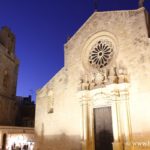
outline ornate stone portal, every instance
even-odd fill
[[[116,44],[113,36],[106,32],[104,33],[98,33],[98,36],[95,38],[92,37],[88,42],[84,48],[84,52],[89,59],[83,59],[83,63],[86,67],[88,73],[83,75],[81,78],[81,89],[79,93],[80,101],[82,109],[82,150],[99,150],[95,148],[96,144],[95,126],[94,122],[95,118],[94,112],[95,108],[105,108],[110,107],[112,118],[113,140],[112,146],[114,150],[122,150],[125,148],[126,150],[131,149],[131,145],[129,144],[132,140],[130,119],[129,100],[129,85],[127,69],[124,67],[117,67],[115,60],[118,52]],[[106,149],[107,144],[101,149]],[[102,134],[101,132],[97,134]],[[87,60],[87,62],[84,61]]]

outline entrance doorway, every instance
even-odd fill
[[[6,148],[6,141],[7,137],[6,132],[4,135],[3,133],[3,137],[2,142],[3,140],[2,145],[2,150],[5,150]]]
[[[112,122],[111,107],[102,107],[100,108],[95,108],[94,111],[94,124],[95,140],[95,150],[113,150],[112,145],[113,139]]]

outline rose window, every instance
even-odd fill
[[[112,42],[111,42],[107,40],[101,40],[99,41],[93,46],[89,55],[89,63],[93,66],[94,66],[99,69],[100,69],[106,66],[111,60],[113,56],[113,46]]]

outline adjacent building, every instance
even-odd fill
[[[33,149],[34,145],[34,121],[35,109],[35,105],[31,100],[31,96],[27,97],[18,97],[17,98],[16,93],[18,74],[19,61],[16,56],[15,49],[15,37],[14,35],[8,27],[2,27],[0,31],[0,149],[5,150],[5,149],[9,150],[12,149],[12,145],[14,148],[23,148],[23,146],[29,147]]]

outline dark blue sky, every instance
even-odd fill
[[[32,94],[35,100],[35,91],[40,88],[60,69],[63,65],[64,59],[63,46],[66,41],[67,37],[73,35],[77,30],[88,18],[94,11],[93,6],[93,0],[1,0],[0,6],[0,26],[9,26],[16,36],[16,52],[20,62],[18,82],[17,95],[28,96],[26,95]],[[109,10],[134,9],[138,8],[138,0],[99,0],[99,5],[98,7],[100,11]],[[146,0],[145,5],[150,11],[150,0]]]

